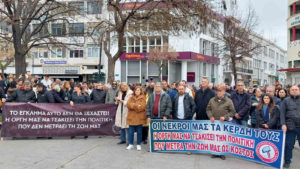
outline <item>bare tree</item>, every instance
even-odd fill
[[[10,65],[14,60],[14,52],[15,54],[14,50],[13,45],[12,43],[4,42],[0,42],[0,62],[1,74],[3,78],[4,76],[4,71],[8,65]]]
[[[235,10],[232,15],[228,16],[224,16],[223,21],[222,27],[217,24],[212,24],[212,28],[211,31],[212,35],[216,38],[220,45],[219,54],[223,53],[224,59],[227,65],[231,65],[231,69],[233,73],[235,85],[237,82],[237,66],[236,66],[238,62],[244,63],[246,58],[250,58],[257,54],[261,52],[262,44],[254,42],[252,39],[254,34],[254,30],[257,25],[257,18],[253,9],[250,8],[245,17],[241,16],[243,15],[237,16]]]
[[[167,35],[170,34],[176,34],[182,32],[194,32],[198,31],[200,27],[204,25],[211,20],[211,16],[205,14],[209,13],[212,14],[212,12],[207,10],[206,0],[181,0],[171,1],[167,0],[155,1],[146,1],[142,2],[132,0],[130,3],[121,3],[121,0],[108,0],[109,19],[101,19],[101,20],[96,27],[97,30],[102,30],[103,32],[100,44],[103,44],[103,48],[108,60],[108,76],[107,81],[111,83],[114,79],[115,69],[115,63],[125,51],[123,49],[126,43],[124,38],[127,36],[146,36],[154,33]],[[116,50],[111,50],[113,45],[116,45]]]
[[[14,47],[15,68],[17,76],[26,73],[26,54],[34,47],[43,46],[47,46],[52,44],[56,45],[63,44],[63,42],[58,40],[56,36],[51,34],[48,29],[49,24],[58,21],[65,22],[67,17],[63,17],[71,11],[76,10],[73,8],[69,8],[65,3],[61,3],[57,1],[53,0],[2,0],[3,8],[0,9],[1,22],[7,22],[11,29],[11,33],[0,34],[0,38],[8,41],[12,43]]]
[[[158,48],[158,47],[150,49],[149,56],[148,54],[148,59],[150,64],[156,64],[158,68],[159,76],[160,77],[161,77],[162,71],[167,69],[168,67],[168,61],[175,61],[179,55],[174,48],[173,48],[166,43],[165,43],[162,48]]]

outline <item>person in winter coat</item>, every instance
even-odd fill
[[[272,96],[268,94],[265,94],[262,98],[258,106],[257,107],[256,111],[257,127],[267,129],[278,129],[278,127],[277,125],[279,120],[280,114],[279,106],[276,106],[274,102],[274,100]]]
[[[6,101],[9,102],[15,102],[32,103],[36,103],[37,97],[36,99],[36,95],[32,89],[31,85],[29,81],[25,81],[24,83],[24,87],[23,88],[19,88],[10,95],[8,97]]]
[[[172,102],[173,102],[173,101],[175,97],[178,93],[177,86],[178,88],[178,83],[174,82],[171,84],[171,89],[169,93],[168,94]]]
[[[101,83],[97,83],[95,86],[95,90],[94,88],[90,96],[92,101],[92,103],[100,103],[104,104],[105,102],[106,95],[106,91],[104,90],[103,89],[103,84]]]
[[[146,98],[141,87],[137,86],[137,88],[136,86],[132,95],[128,100],[127,103],[128,113],[127,117],[127,121],[126,121],[129,126],[129,135],[128,133],[129,146],[126,148],[129,150],[133,148],[134,138],[134,132],[137,132],[137,150],[139,151],[141,150],[142,132],[143,123],[144,125],[146,122]]]
[[[61,90],[59,86],[60,85],[55,84],[57,83],[52,83],[51,86],[52,91],[51,89],[51,91],[55,101],[55,103],[68,103],[71,101],[64,101],[63,98],[61,98],[59,94],[60,94],[60,90]]]
[[[221,83],[217,89],[217,96],[213,97],[209,102],[207,106],[206,112],[208,117],[213,124],[215,121],[216,120],[220,120],[220,122],[227,121],[234,116],[235,112],[234,106],[232,101],[225,95],[226,93],[226,89],[225,85],[222,84]],[[223,155],[212,155],[212,158],[216,158],[218,157],[222,159],[223,160],[225,160],[225,156]]]
[[[116,126],[121,128],[121,133],[120,142],[117,144],[125,144],[126,142],[126,131],[128,127],[127,122],[126,124],[128,111],[127,104],[127,102],[130,97],[132,94],[133,93],[125,82],[122,82],[120,85],[117,97],[115,99],[118,106],[115,119],[115,124]]]
[[[106,94],[105,104],[115,104],[115,98],[117,94],[118,90],[118,83],[115,81],[114,81],[111,86],[111,87]]]
[[[73,91],[70,103],[71,107],[72,106],[75,104],[87,104],[91,102],[90,97],[88,94],[89,93],[84,92],[84,90],[81,86],[80,84],[75,84],[74,87],[74,91]],[[85,139],[89,137],[88,136],[84,136]],[[75,138],[75,136],[72,136],[71,139]]]
[[[258,88],[257,88],[253,90],[253,95],[251,97],[251,106],[250,110],[251,122],[251,126],[252,128],[256,128],[257,126],[256,113],[256,109],[259,104],[259,101],[260,103],[262,93],[260,89]]]
[[[202,81],[201,88],[197,91],[195,95],[196,113],[196,120],[209,120],[209,119],[206,112],[207,106],[211,98],[215,97],[215,92],[211,90],[208,86],[209,83],[207,78],[203,78]]]
[[[172,103],[170,98],[169,95],[164,92],[160,83],[156,83],[154,90],[154,92],[150,95],[148,99],[146,111],[147,117],[148,124],[149,123],[151,119],[160,119],[167,120],[167,117],[168,119],[170,115],[172,110]]]
[[[73,90],[69,81],[65,81],[62,85],[60,92],[60,94],[59,94],[62,99],[67,103],[70,103],[72,96]]]
[[[192,120],[192,118],[195,112],[196,108],[196,106],[192,97],[187,93],[184,91],[186,90],[184,85],[179,85],[178,88],[178,93],[175,97],[173,101],[172,108],[173,108],[172,115],[173,119],[184,120]]]
[[[239,83],[238,81],[236,88],[237,90],[231,94],[231,99],[234,105],[236,112],[234,117],[233,120],[234,123],[245,126],[248,126],[249,113],[251,105],[250,97],[249,93],[248,95],[244,89],[244,83],[240,81]]]
[[[282,129],[285,133],[286,131],[285,150],[284,158],[285,162],[284,167],[289,168],[293,154],[294,145],[295,143],[296,137],[297,135],[299,145],[300,143],[300,139],[299,141],[300,135],[300,94],[299,87],[295,85],[290,88],[290,97],[288,97],[282,101],[280,108],[280,120],[282,127]]]
[[[15,80],[14,81],[13,77],[10,77],[8,80],[8,81],[7,85],[5,89],[5,93],[8,93],[6,92],[10,89],[14,89],[18,86],[16,86],[17,84]]]
[[[54,103],[55,101],[51,91],[48,91],[44,85],[43,83],[39,83],[38,85],[37,83],[37,103]]]

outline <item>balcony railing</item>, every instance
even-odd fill
[[[236,67],[236,71],[239,73],[253,74],[253,69],[247,69],[239,67]],[[225,66],[224,69],[225,72],[232,72],[232,67],[230,66]]]

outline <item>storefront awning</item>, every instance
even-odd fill
[[[177,52],[178,54],[177,60],[193,60],[200,61],[205,63],[209,63],[218,64],[220,63],[220,59],[216,57],[200,54],[192,52]],[[148,53],[123,53],[120,58],[121,61],[130,60],[134,61],[141,60],[148,60]]]
[[[288,68],[286,69],[281,69],[277,71],[280,71],[293,72],[300,72],[300,68]]]

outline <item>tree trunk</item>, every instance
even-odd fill
[[[1,75],[3,79],[4,77],[4,68],[5,70],[4,66],[1,66]]]
[[[107,75],[108,73],[107,82],[111,84],[112,84],[113,81],[115,81],[115,63],[114,59],[110,58],[108,58],[108,71]]]
[[[15,55],[15,67],[16,77],[20,77],[18,76],[22,74],[23,75],[27,74],[26,73],[26,59],[25,55],[18,52],[16,52]]]
[[[234,58],[231,58],[232,66],[232,70],[234,77],[235,87],[237,83],[237,76],[236,63]]]

